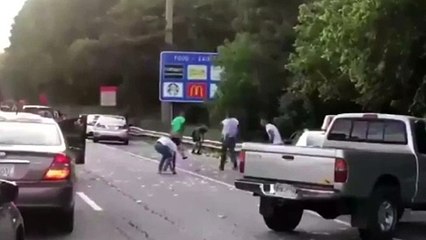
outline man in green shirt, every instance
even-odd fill
[[[176,134],[183,135],[185,128],[186,120],[184,116],[184,113],[181,113],[181,114],[173,119],[171,123],[172,131],[172,132]]]
[[[171,125],[171,138],[173,142],[177,145],[179,150],[181,154],[183,159],[186,159],[187,157],[185,153],[185,151],[181,143],[182,143],[182,139],[184,132],[186,124],[185,114],[182,110],[179,115],[172,120]]]

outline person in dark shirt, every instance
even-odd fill
[[[203,125],[194,129],[192,133],[192,137],[194,144],[194,146],[191,153],[201,155],[202,144],[204,140],[204,136],[205,134],[208,130],[207,126]]]

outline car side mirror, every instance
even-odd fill
[[[3,180],[0,180],[0,204],[11,202],[13,202],[17,199],[19,191],[19,189],[16,183]]]

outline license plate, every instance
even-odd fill
[[[275,195],[277,196],[288,199],[296,199],[298,196],[296,188],[295,188],[292,186],[287,184],[277,183],[274,185]]]
[[[14,165],[0,165],[0,178],[8,178],[13,176],[14,172]]]

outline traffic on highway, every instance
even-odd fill
[[[122,138],[108,137],[101,142],[88,139],[87,126],[89,122],[95,127],[91,136],[98,137],[96,127],[102,124],[102,131],[118,136],[116,131],[125,131],[128,137],[129,125],[123,116],[97,114],[96,121],[90,114],[58,121],[40,112],[36,113],[6,111],[0,111],[0,235],[2,240],[17,239],[180,239],[303,239],[336,240],[359,239],[360,235],[350,217],[352,211],[343,200],[355,195],[340,183],[355,184],[352,179],[356,173],[328,175],[327,150],[323,153],[313,153],[326,143],[328,131],[335,132],[333,125],[345,119],[376,122],[398,117],[391,115],[380,116],[346,115],[333,116],[333,120],[325,119],[326,125],[321,131],[303,131],[286,145],[244,143],[238,162],[240,172],[227,162],[225,170],[217,167],[218,160],[205,148],[206,154],[187,154],[189,158],[183,159],[180,155],[177,144],[170,139],[170,145],[161,137],[158,141],[148,138],[138,138],[123,144]],[[393,235],[382,237],[375,231],[374,239],[423,239],[424,230],[421,221],[426,215],[408,209],[404,212],[391,212],[396,193],[380,197],[391,205],[383,220],[394,227]],[[176,149],[176,167],[172,166],[173,172],[157,170],[162,153],[156,146],[163,143]],[[300,164],[312,157],[322,155],[316,161],[322,161],[322,167],[314,167],[310,175],[298,174]],[[279,148],[288,156],[293,153],[296,159],[278,165],[278,158],[259,156]],[[346,157],[349,168],[356,169],[362,160],[352,160]],[[302,181],[319,181],[322,173],[329,183],[313,185]],[[378,179],[384,174],[374,169],[369,171],[371,178]],[[360,228],[362,239],[373,239],[361,233],[367,228]],[[348,156],[352,149],[344,152],[338,159]],[[405,171],[407,178],[416,174]],[[310,166],[315,166],[315,160],[310,159]],[[294,196],[289,188],[297,189]],[[295,152],[304,149],[302,156]],[[404,175],[398,175],[402,184]],[[409,204],[397,209],[410,208]],[[412,121],[399,116],[402,121]],[[264,219],[258,218],[259,210]],[[396,141],[395,131],[391,138]],[[260,201],[252,196],[261,196]],[[329,188],[334,185],[337,189]]]
[[[424,1],[359,0],[353,1],[311,0],[208,0],[0,0],[0,240],[339,240],[426,240],[426,70],[426,5]]]

